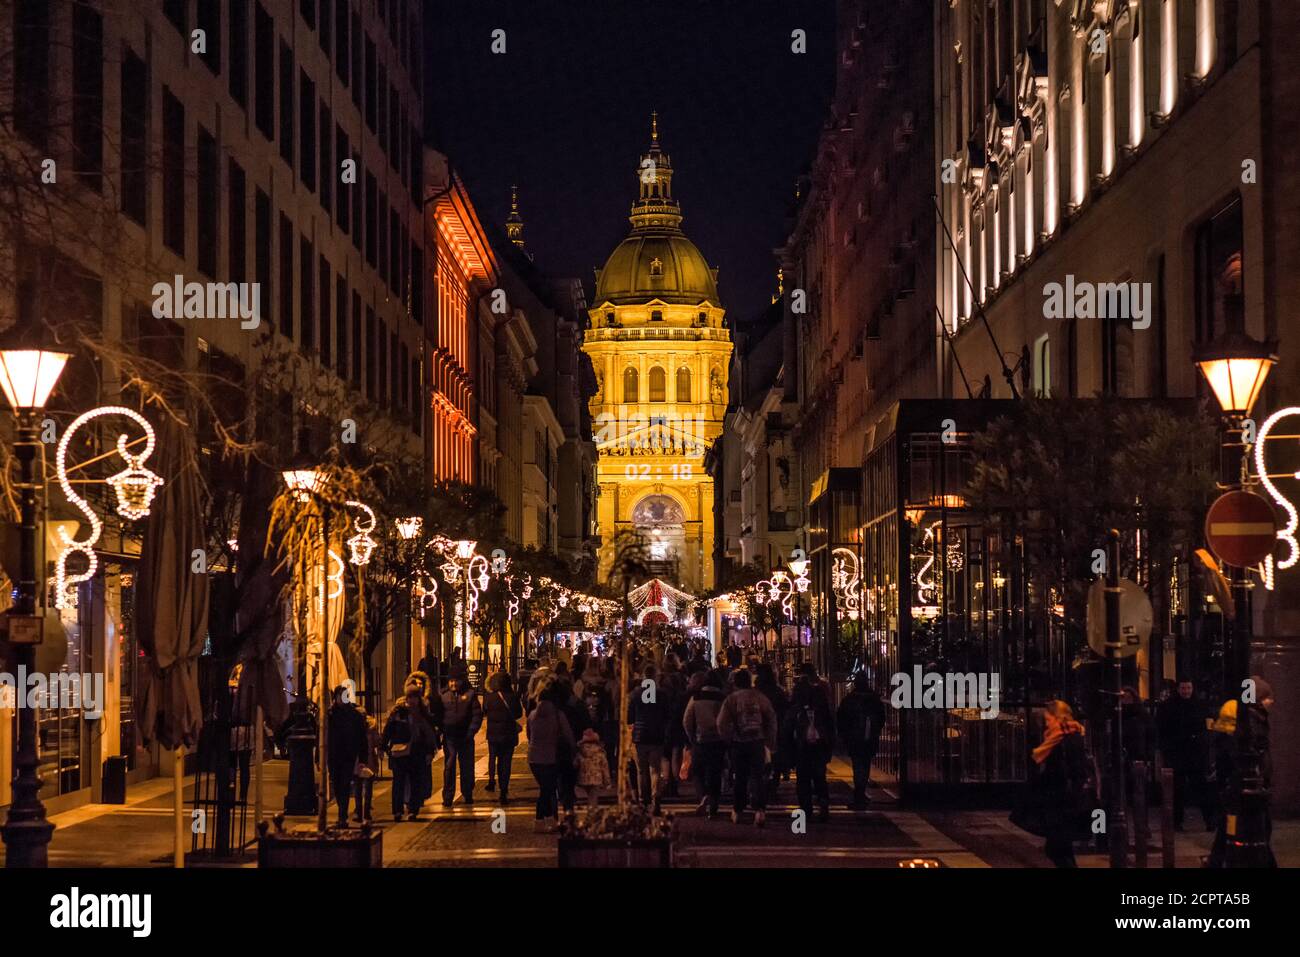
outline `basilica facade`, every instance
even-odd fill
[[[728,400],[727,377],[732,346],[716,284],[716,271],[681,230],[682,210],[672,194],[672,164],[659,142],[656,117],[648,151],[641,156],[637,172],[639,195],[630,212],[631,230],[598,272],[583,348],[593,363],[598,390],[589,402],[598,457],[597,533],[600,539],[601,580],[608,575],[617,543],[634,535],[642,541],[655,573],[697,594],[714,586],[714,488],[703,466],[704,454],[721,431]]]

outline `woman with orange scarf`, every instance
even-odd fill
[[[1033,834],[1046,838],[1045,854],[1058,867],[1077,867],[1073,847],[1074,841],[1088,837],[1090,812],[1096,803],[1091,763],[1086,750],[1084,726],[1076,720],[1069,705],[1060,699],[1047,704],[1044,715],[1045,726],[1043,740],[1031,753],[1038,773],[1031,783],[1030,801],[1012,813],[1012,822]]]

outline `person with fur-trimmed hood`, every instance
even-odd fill
[[[560,705],[561,695],[567,695],[567,689],[560,689],[553,673],[535,681],[537,701],[527,720],[528,762],[539,787],[536,810],[536,828],[540,833],[553,829],[558,821],[558,806],[557,793],[559,785],[558,764],[561,755],[567,753],[571,762],[575,749],[575,742],[572,729]]]
[[[439,708],[432,708],[428,696],[429,680],[427,675],[417,671],[408,676],[403,686],[404,697],[395,703],[386,718],[381,739],[381,747],[388,755],[393,777],[392,798],[394,821],[402,821],[405,814],[413,821],[418,815],[424,803],[432,794],[432,759],[438,745]]]

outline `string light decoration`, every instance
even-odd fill
[[[67,500],[85,515],[90,527],[88,537],[83,540],[74,538],[63,524],[58,525],[57,533],[62,546],[56,560],[54,580],[55,588],[54,602],[57,609],[69,607],[69,590],[93,577],[99,565],[94,548],[102,533],[102,522],[86,500],[75,492],[67,476],[67,454],[72,437],[82,426],[96,418],[108,415],[120,415],[135,421],[145,433],[145,446],[141,453],[133,454],[128,451],[126,434],[119,434],[116,444],[117,451],[127,462],[128,468],[104,480],[114,488],[118,513],[127,519],[134,520],[148,516],[153,499],[163,479],[142,465],[155,449],[156,436],[152,425],[138,412],[122,406],[103,406],[88,411],[77,417],[63,434],[56,451],[56,476]],[[88,566],[82,573],[69,575],[67,569],[68,558],[78,553],[85,557]]]
[[[377,542],[369,533],[373,531],[377,524],[377,519],[372,509],[361,501],[348,500],[345,505],[361,510],[364,514],[355,518],[353,524],[356,534],[346,541],[350,552],[349,562],[360,567],[368,564]]]
[[[325,581],[318,589],[317,600],[317,610],[323,613],[325,600],[332,600],[340,596],[344,589],[344,574],[346,565],[341,556],[332,549],[328,549],[328,554],[332,568],[337,563],[337,572],[326,572]],[[320,593],[325,592],[324,600]]]
[[[423,522],[421,516],[411,516],[409,517],[399,518],[395,520],[395,525],[399,535],[402,539],[407,540],[415,538],[421,531]]]
[[[1295,536],[1300,525],[1300,517],[1294,504],[1282,494],[1270,479],[1265,463],[1264,448],[1270,432],[1279,420],[1290,415],[1300,415],[1300,407],[1287,407],[1272,414],[1258,430],[1254,452],[1254,460],[1257,477],[1272,498],[1288,517],[1284,527],[1276,533],[1276,537],[1288,546],[1288,553],[1285,558],[1277,561],[1275,567],[1280,570],[1294,566],[1300,558],[1300,544]],[[1274,559],[1270,554],[1265,561],[1266,572],[1264,577],[1266,584],[1271,582]],[[1300,479],[1300,472],[1294,476]]]
[[[859,620],[861,612],[860,565],[857,555],[852,549],[842,546],[832,549],[831,581],[839,612],[847,616],[849,620]]]
[[[629,606],[638,612],[638,617],[643,617],[647,611],[657,610],[664,614],[670,621],[682,620],[696,601],[696,597],[688,593],[675,588],[662,580],[656,578],[639,586],[628,593]]]

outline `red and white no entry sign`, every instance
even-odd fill
[[[1221,561],[1236,567],[1252,567],[1272,553],[1276,540],[1276,517],[1271,504],[1263,497],[1248,491],[1230,491],[1220,496],[1211,506],[1206,516],[1205,531],[1208,546]]]

